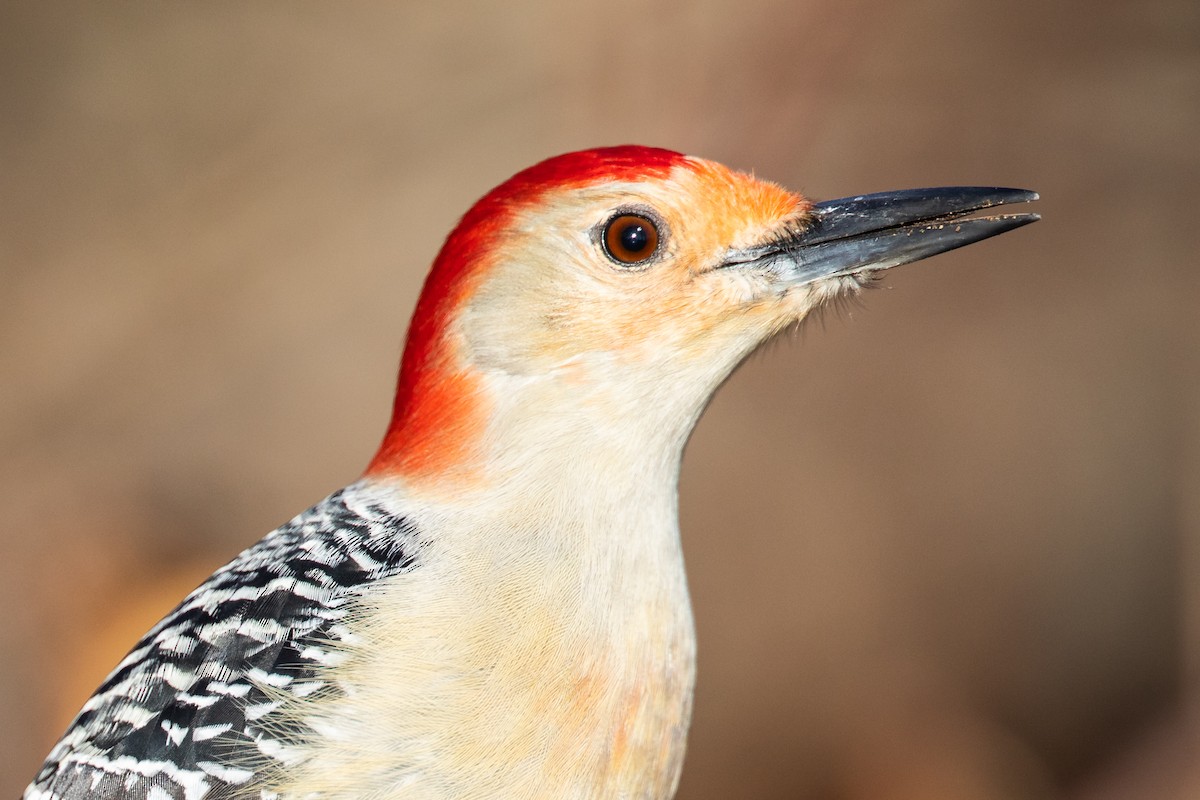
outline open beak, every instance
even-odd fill
[[[1028,213],[980,216],[975,213],[1003,205],[1036,201],[1039,194],[1028,190],[986,187],[943,187],[867,194],[819,203],[811,209],[808,226],[797,233],[759,247],[731,254],[723,265],[767,269],[789,285],[798,286],[822,279],[884,270],[985,239],[1041,219],[1037,214]]]

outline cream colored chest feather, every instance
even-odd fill
[[[630,580],[634,565],[598,566],[582,560],[556,567],[525,551],[498,558],[444,558],[435,547],[423,566],[378,588],[352,623],[361,647],[350,649],[347,660],[330,675],[342,690],[335,699],[305,710],[305,725],[326,734],[313,742],[304,765],[289,774],[291,786],[324,791],[330,797],[355,797],[367,787],[389,786],[392,798],[667,798],[673,793],[681,767],[694,679],[694,633],[681,564],[646,564],[646,580]],[[290,797],[288,785],[276,787]]]

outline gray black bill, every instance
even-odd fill
[[[1030,190],[988,187],[942,187],[878,193],[838,199],[817,204],[811,211],[811,225],[797,236],[772,245],[773,257],[794,261],[792,280],[801,284],[824,278],[888,269],[970,244],[1039,220],[1039,215],[1031,213],[976,216],[979,212],[999,206],[1036,201],[1039,194]],[[758,258],[772,258],[766,252]]]

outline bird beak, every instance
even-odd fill
[[[1029,190],[983,187],[944,187],[878,193],[838,199],[813,205],[805,228],[762,246],[729,254],[722,266],[761,269],[773,274],[787,286],[800,286],[822,279],[884,270],[979,241],[1041,219],[1034,213],[974,216],[977,212],[999,206],[1038,200],[1038,194]]]

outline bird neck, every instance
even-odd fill
[[[579,497],[626,496],[648,490],[655,494],[674,493],[684,446],[712,390],[708,384],[688,393],[677,386],[648,386],[635,380],[597,380],[593,370],[565,368],[551,374],[525,375],[469,369],[429,371],[401,381],[393,417],[383,442],[366,473],[368,478],[397,478],[419,493],[452,498],[477,493],[493,498],[516,485],[526,494],[536,486],[553,487],[563,496],[577,492]]]

